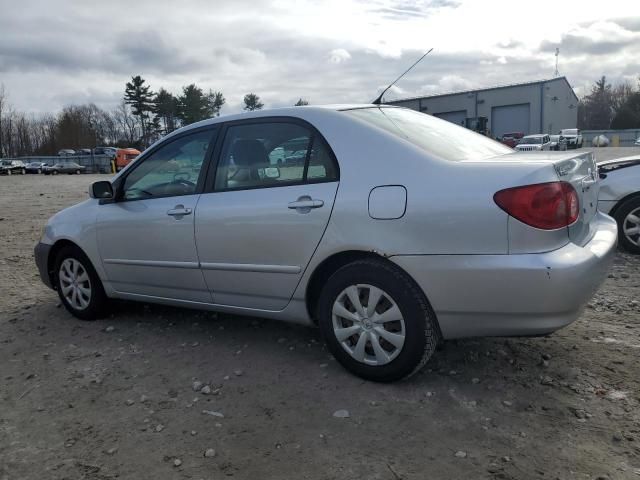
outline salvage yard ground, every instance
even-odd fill
[[[31,254],[46,219],[58,210],[86,198],[87,185],[104,175],[63,176],[0,176],[0,435],[0,479],[126,478],[381,479],[497,478],[508,479],[640,479],[640,257],[619,253],[609,277],[578,322],[546,338],[474,339],[445,343],[421,373],[405,382],[387,385],[365,382],[345,372],[327,353],[317,330],[264,320],[138,304],[120,304],[110,318],[94,322],[79,322],[60,307],[56,294],[41,285]],[[639,149],[602,149],[597,158],[636,154]],[[210,394],[193,391],[194,381],[204,382]]]

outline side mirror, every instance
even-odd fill
[[[271,179],[278,179],[280,176],[280,169],[277,167],[266,167],[268,168],[264,168],[264,177]]]
[[[114,195],[113,188],[111,182],[107,181],[97,181],[92,184],[89,190],[90,197],[97,199],[113,199]]]

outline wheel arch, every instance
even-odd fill
[[[424,295],[430,308],[434,315],[436,328],[440,331],[439,323],[435,312],[432,307],[427,294],[409,273],[404,269],[384,256],[372,251],[353,250],[349,250],[335,253],[325,259],[317,265],[311,275],[306,287],[305,300],[307,311],[313,322],[317,324],[317,318],[316,311],[322,288],[328,279],[339,269],[348,264],[358,260],[369,259],[373,259],[384,262],[396,269],[404,273],[416,286]]]
[[[610,210],[608,214],[613,217],[617,212],[618,209],[628,201],[636,198],[640,198],[640,191],[636,192],[634,192],[624,197],[617,201],[613,208]]]
[[[72,247],[79,250],[84,255],[90,260],[88,256],[84,250],[76,243],[68,239],[60,239],[55,242],[52,247],[49,253],[47,260],[47,271],[52,284],[55,290],[56,284],[54,275],[55,273],[55,262],[58,255],[61,250],[66,247]]]

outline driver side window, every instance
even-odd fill
[[[206,130],[182,137],[165,144],[149,156],[143,159],[141,164],[136,166],[124,180],[123,195],[123,200],[135,200],[174,196],[189,195],[195,193],[197,184],[201,174],[203,174],[203,165],[206,159],[206,154],[216,132],[211,130]]]

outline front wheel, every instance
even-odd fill
[[[108,301],[101,282],[88,257],[79,248],[70,246],[62,249],[57,256],[56,261],[55,277],[56,286],[60,299],[68,311],[77,318],[84,320],[92,320],[100,318],[106,314]]]
[[[81,173],[80,170],[76,170],[75,173],[79,175]]]
[[[410,376],[418,371],[428,360],[436,349],[440,336],[435,315],[424,294],[408,275],[389,262],[375,259],[357,261],[344,266],[331,276],[321,294],[318,306],[319,325],[329,349],[336,359],[348,370],[354,374],[368,380],[383,382],[396,381]]]
[[[640,196],[629,200],[622,204],[617,210],[614,216],[618,224],[619,242],[620,246],[630,253],[640,254]]]

